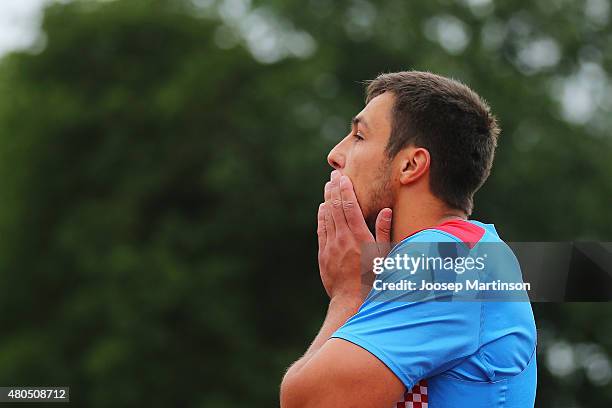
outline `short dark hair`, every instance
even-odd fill
[[[375,97],[385,92],[393,92],[395,99],[391,120],[392,130],[386,149],[389,158],[393,158],[402,149],[412,145],[425,148],[429,151],[431,157],[430,172],[430,186],[432,193],[452,208],[460,209],[470,215],[473,208],[473,195],[483,184],[490,174],[500,128],[487,103],[466,85],[458,81],[427,72],[411,71],[380,74],[376,79],[366,82],[366,104]]]

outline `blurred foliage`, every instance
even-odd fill
[[[429,70],[463,80],[487,98],[504,129],[493,174],[477,197],[474,218],[495,223],[506,240],[611,240],[612,150],[606,98],[587,120],[565,120],[559,96],[565,83],[584,67],[606,74],[612,72],[611,27],[581,1],[496,2],[443,0],[408,4],[399,0],[376,4],[363,1],[203,1],[124,0],[107,2],[71,2],[49,6],[44,16],[44,46],[4,57],[0,62],[0,234],[0,326],[0,385],[70,385],[75,406],[224,407],[277,405],[278,385],[285,368],[303,352],[322,320],[326,305],[316,266],[315,214],[328,171],[325,154],[348,129],[348,119],[363,107],[363,81],[381,72],[410,69]],[[551,370],[549,346],[566,344],[612,356],[611,304],[534,304],[540,330],[538,407],[610,407],[612,387],[578,361],[564,376]],[[530,41],[544,41],[553,63],[539,60],[528,52]]]

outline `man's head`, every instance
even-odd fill
[[[369,82],[366,92],[366,106],[353,120],[350,133],[332,149],[328,157],[329,164],[351,178],[361,207],[368,224],[372,226],[378,212],[385,207],[394,207],[401,187],[427,186],[412,191],[429,193],[450,209],[458,210],[469,216],[473,208],[473,195],[482,185],[489,175],[499,132],[497,123],[488,106],[477,94],[461,83],[447,78],[426,72],[409,71],[381,75]]]

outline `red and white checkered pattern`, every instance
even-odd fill
[[[421,380],[409,391],[405,395],[403,401],[397,403],[396,408],[428,408],[428,388],[426,380]]]

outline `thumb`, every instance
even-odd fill
[[[375,232],[376,236],[376,242],[380,244],[386,244],[390,243],[391,237],[392,212],[391,208],[383,208],[379,213],[376,220]]]

